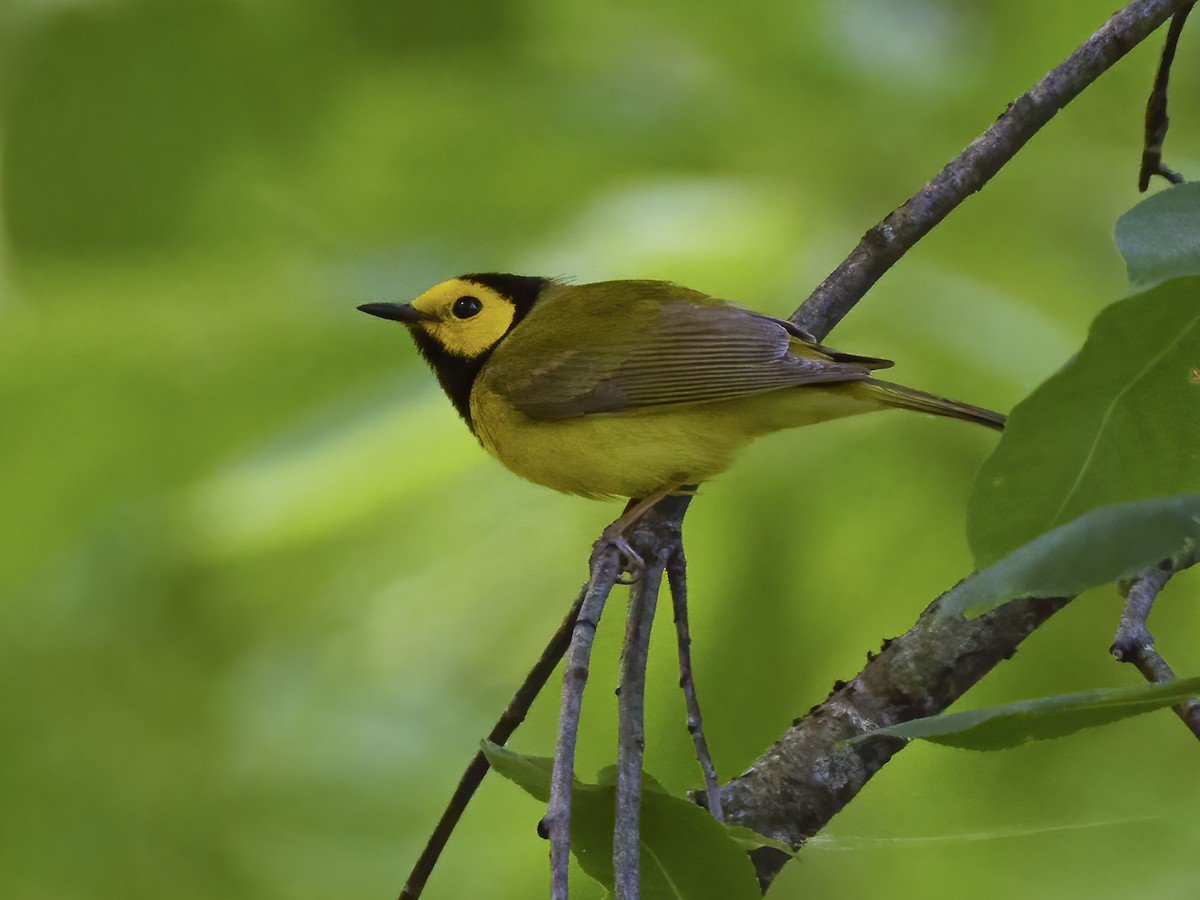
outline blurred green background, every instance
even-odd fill
[[[364,300],[405,300],[449,275],[494,270],[595,278],[664,277],[783,316],[844,256],[862,231],[909,194],[1112,12],[1110,0],[1045,5],[1027,0],[769,0],[739,13],[718,2],[387,2],[380,0],[8,0],[0,9],[0,623],[0,896],[15,898],[334,898],[394,896],[460,771],[583,581],[588,544],[619,508],[555,494],[513,478],[475,446],[400,330],[354,311]],[[973,473],[996,438],[960,423],[889,413],[766,438],[701,493],[688,518],[697,678],[719,773],[736,775],[787,725],[970,568],[962,520]],[[1200,826],[1194,740],[1163,712],[1059,742],[990,756],[917,745],[899,756],[780,879],[771,897],[1192,897]],[[1109,240],[1113,220],[1134,202],[1142,110],[1162,36],[1155,37],[1073,104],[998,177],[907,257],[829,339],[834,347],[898,359],[897,381],[1005,410],[1071,356],[1094,314],[1125,291],[1123,267]],[[537,804],[508,783],[489,777],[426,892],[429,899],[541,897],[548,879]],[[1108,590],[1070,606],[965,700],[969,706],[1138,680],[1106,653],[1120,604]],[[674,791],[697,786],[664,616],[650,673],[647,768]],[[615,667],[622,612],[618,595],[599,638],[579,765],[586,777],[613,759]],[[1165,656],[1187,675],[1200,671],[1196,572],[1172,584],[1152,622]],[[1166,161],[1200,173],[1196,34],[1184,35]],[[512,741],[522,752],[550,753],[557,687]]]

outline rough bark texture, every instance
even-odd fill
[[[937,713],[945,709],[1003,659],[1010,658],[1020,643],[1068,601],[1064,600],[1018,600],[975,620],[939,616],[941,597],[929,606],[907,633],[888,642],[853,680],[837,687],[827,699],[798,720],[741,775],[723,787],[721,793],[727,821],[747,826],[762,834],[798,846],[821,829],[907,742],[891,737],[868,738],[848,745],[845,741],[877,728]],[[752,854],[764,889],[790,857],[778,850],[764,849]]]

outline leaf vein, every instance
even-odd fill
[[[1114,397],[1105,410],[1087,454],[1074,481],[1056,512],[1052,517],[1047,528],[1052,528],[1059,522],[1064,511],[1080,486],[1100,443],[1100,439],[1115,409],[1125,395],[1140,381],[1167,355],[1179,345],[1200,322],[1200,314],[1196,315],[1179,333],[1175,339],[1167,344],[1161,351],[1148,361],[1138,374],[1125,385]]]

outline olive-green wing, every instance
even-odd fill
[[[701,304],[690,299],[625,303],[621,309],[607,309],[602,294],[589,309],[560,310],[547,316],[533,314],[497,351],[487,374],[489,385],[522,413],[539,420],[558,420],[592,414],[728,400],[801,385],[865,380],[871,370],[889,365],[890,361],[838,353],[801,338],[802,333],[789,323],[704,297]]]

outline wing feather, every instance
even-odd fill
[[[489,385],[526,416],[549,421],[592,414],[728,400],[803,385],[866,380],[871,370],[891,364],[886,360],[842,354],[814,343],[790,323],[663,283],[646,282],[646,295],[630,298],[627,284],[618,298],[599,291],[591,298],[583,295],[548,303],[545,311],[535,309],[519,330],[527,332],[519,353],[501,344],[495,356],[495,371],[487,372]],[[586,323],[607,319],[606,314],[646,324],[632,333],[587,333]],[[574,292],[606,287],[602,284],[573,287]],[[539,318],[543,320],[530,339],[527,330]]]

